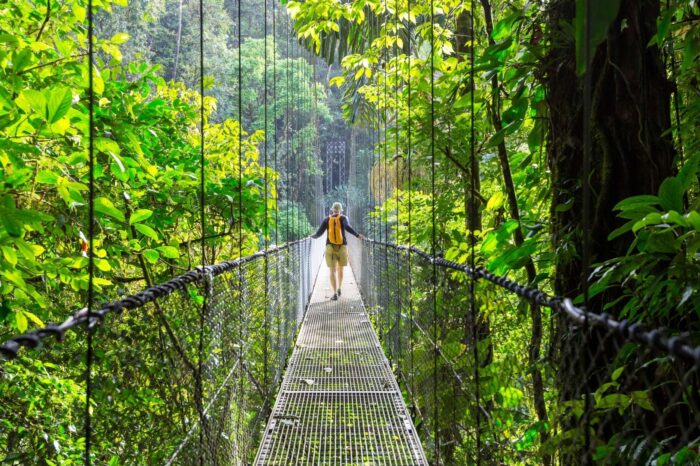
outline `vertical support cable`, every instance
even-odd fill
[[[239,122],[238,141],[238,211],[239,218],[238,223],[239,249],[239,257],[243,257],[243,205],[242,201],[243,179],[243,158],[242,154],[243,148],[243,120],[242,109],[243,105],[242,98],[242,0],[238,0],[237,3],[237,40],[238,44],[237,69],[238,115]],[[241,296],[241,307],[242,305],[242,294]]]
[[[242,0],[237,0],[237,9],[236,13],[237,21],[237,41],[238,45],[237,66],[237,90],[238,94],[237,98],[239,126],[238,137],[238,215],[238,257],[243,257],[243,208],[242,201],[243,179],[243,158],[242,153],[243,131],[242,100]],[[239,331],[238,340],[243,341],[243,330],[245,318],[244,312],[243,291],[243,275],[242,264],[238,264],[238,269],[239,291],[238,290]],[[243,408],[239,406],[237,410],[238,416],[238,425],[243,424]],[[243,393],[244,387],[244,377],[239,377],[239,393]],[[243,348],[240,349],[241,367],[244,363]],[[247,452],[245,449],[241,456],[244,457]],[[242,457],[237,459],[241,461]]]
[[[313,151],[315,164],[318,164],[320,156],[319,120],[318,113],[318,92],[316,80],[317,76],[317,55],[314,51],[312,66],[312,79],[311,83],[313,87],[313,120],[314,136]],[[316,192],[317,183],[316,182],[318,175],[315,175],[314,182],[314,191],[316,199],[319,199],[322,193]],[[314,212],[318,212],[316,206],[314,206]],[[312,223],[318,223],[318,218],[317,221]]]
[[[276,9],[277,1],[273,0],[272,9],[272,61],[273,83],[273,135],[273,162],[275,171],[279,174],[278,159],[278,147],[277,124],[277,82],[276,43]],[[275,229],[274,244],[277,245],[279,244],[278,232],[279,228],[279,180],[276,187],[275,206]]]
[[[408,187],[407,211],[408,235],[407,269],[408,273],[409,318],[410,322],[409,332],[410,358],[409,362],[410,372],[409,384],[411,396],[411,407],[412,415],[415,416],[415,389],[414,346],[413,342],[414,326],[414,316],[412,286],[412,253],[409,248],[412,248],[412,132],[412,78],[411,74],[412,68],[412,39],[411,0],[407,0],[407,64],[408,68],[407,87],[407,143]]]
[[[87,0],[87,13],[88,29],[87,33],[88,47],[88,108],[89,112],[88,131],[88,163],[89,177],[88,230],[88,285],[86,330],[87,334],[86,365],[85,434],[85,456],[84,461],[87,466],[91,465],[92,429],[90,404],[92,399],[92,374],[93,352],[92,317],[92,313],[94,306],[94,255],[95,215],[95,198],[96,194],[94,172],[95,163],[94,150],[94,61],[94,31],[93,0]]]
[[[679,159],[679,166],[680,164],[682,167],[684,155],[680,112],[679,93],[677,82],[677,73],[675,57],[675,45],[673,37],[673,33],[671,33],[669,40],[671,70],[671,81],[674,85],[673,97],[674,117],[676,121]],[[671,7],[670,0],[666,0],[666,8],[668,11]]]
[[[265,253],[263,263],[265,282],[264,286],[263,313],[263,336],[264,340],[263,349],[263,383],[265,396],[264,409],[266,410],[270,395],[268,350],[270,345],[268,315],[269,281],[269,258],[267,252],[269,246],[268,242],[269,234],[269,214],[268,210],[269,182],[268,173],[269,169],[268,164],[268,141],[269,137],[268,118],[268,8],[268,0],[263,0],[264,4],[264,58],[263,62],[264,80],[263,100],[264,114],[264,144],[263,148],[264,164],[264,214],[263,237],[263,246]]]
[[[586,309],[590,309],[589,302],[589,272],[591,261],[591,192],[590,184],[591,164],[591,120],[592,93],[591,52],[590,44],[592,32],[591,28],[592,8],[590,0],[584,0],[584,42],[583,53],[585,65],[583,96],[583,162],[581,183],[583,192],[583,234],[581,278],[583,289],[584,305]],[[592,460],[590,452],[591,441],[590,432],[590,417],[591,403],[589,379],[588,375],[584,375],[584,382],[583,386],[584,392],[584,446],[585,450],[584,464],[591,464]],[[588,315],[586,313],[583,328],[583,335],[586,340],[589,334]]]
[[[203,0],[199,0],[199,11],[200,15],[199,22],[199,35],[200,95],[200,183],[199,189],[201,236],[201,266],[203,267],[207,264],[206,255],[205,190],[205,133],[204,70],[204,9]],[[199,459],[200,465],[204,466],[204,442],[205,420],[203,396],[204,396],[202,379],[203,373],[205,316],[208,303],[208,283],[204,281],[203,301],[200,316],[200,323],[198,349],[198,364],[196,382],[195,400],[199,414],[200,421],[199,434]]]
[[[290,123],[290,94],[291,90],[290,85],[290,38],[291,34],[289,16],[288,12],[285,16],[286,41],[285,80],[285,153],[286,175],[286,184],[285,188],[286,194],[286,204],[287,208],[285,213],[286,229],[285,242],[290,240],[289,230],[290,224],[290,218],[289,214],[290,210],[291,194],[290,161],[290,134],[291,130]]]
[[[388,167],[388,77],[388,62],[389,58],[388,49],[388,1],[384,0],[383,22],[384,36],[384,40],[383,55],[384,59],[383,96],[383,132],[384,148],[382,160],[383,171],[382,169],[384,187],[383,192],[383,201],[382,209],[384,237],[384,242],[388,242],[388,210],[389,200]],[[382,308],[383,316],[382,320],[386,326],[382,338],[389,351],[389,359],[392,363],[393,355],[387,342],[387,338],[390,332],[388,316],[389,298],[389,287],[386,282],[388,277],[389,268],[388,259],[388,249],[384,253],[384,273],[380,275],[383,286],[380,285],[384,292],[384,296]]]
[[[434,0],[430,0],[430,27],[429,31],[430,41],[430,136],[431,140],[430,149],[431,171],[431,255],[434,259],[436,255],[436,224],[435,187],[435,107],[434,103],[435,89],[435,82],[434,75],[435,71],[434,4]],[[437,318],[437,274],[436,265],[433,258],[431,262],[432,266],[432,295],[433,341],[434,346],[433,351],[433,363],[434,367],[433,376],[433,411],[435,455],[435,464],[440,464],[439,414],[437,391],[438,373],[437,375],[438,354],[439,350],[437,344],[438,339]]]
[[[399,145],[400,137],[399,132],[400,128],[399,123],[400,118],[399,111],[399,100],[398,96],[399,86],[399,49],[398,45],[399,31],[399,5],[398,0],[395,0],[394,24],[396,40],[394,44],[395,58],[395,62],[394,66],[395,74],[394,92],[395,118],[394,126],[395,130],[395,152],[394,156],[395,170],[396,216],[395,241],[398,245],[401,224],[399,218],[400,211],[399,200],[400,173],[399,172]],[[401,306],[400,291],[404,289],[399,285],[401,269],[400,264],[400,252],[397,251],[396,274],[396,317],[395,321],[397,340],[397,357],[399,374],[403,377],[401,363],[403,360],[402,354],[401,333]]]
[[[472,317],[472,330],[474,367],[473,371],[475,390],[475,412],[476,462],[477,466],[481,465],[481,408],[480,403],[481,399],[480,386],[480,362],[478,345],[479,341],[479,318],[475,295],[476,276],[472,273],[470,277],[470,310]],[[475,212],[476,192],[476,173],[474,168],[478,162],[476,161],[475,136],[475,61],[476,31],[475,2],[472,0],[470,13],[471,19],[470,70],[470,110],[471,114],[470,123],[470,186],[470,193],[469,206],[466,213]],[[470,242],[470,267],[473,272],[476,266],[475,245],[476,241],[475,232],[469,231]],[[473,221],[467,223],[473,225]]]
[[[294,95],[294,100],[292,110],[294,113],[292,120],[293,133],[292,134],[292,150],[294,154],[294,163],[297,173],[302,169],[299,160],[298,130],[299,128],[299,99],[298,95],[299,89],[299,69],[297,57],[297,43],[293,25],[292,23],[290,33],[295,40],[292,43],[292,54],[294,58],[292,62],[292,79],[294,83],[293,89]],[[300,177],[296,177],[296,199],[299,207],[302,206]],[[301,223],[301,209],[297,207],[295,214],[296,226],[298,230]]]

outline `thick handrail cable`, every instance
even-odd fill
[[[603,327],[628,339],[645,345],[674,357],[688,361],[700,367],[700,346],[692,346],[686,342],[683,336],[666,336],[662,328],[646,329],[641,322],[632,322],[626,319],[617,320],[607,313],[598,314],[587,310],[583,307],[576,306],[571,299],[549,294],[537,288],[521,284],[504,276],[496,275],[481,267],[472,267],[467,264],[450,261],[438,256],[434,256],[415,246],[407,246],[365,238],[364,242],[398,250],[413,253],[439,267],[465,273],[476,279],[484,279],[514,294],[560,313],[578,325],[585,325]]]
[[[21,347],[30,348],[38,348],[48,337],[55,337],[57,341],[63,341],[66,332],[89,321],[89,326],[93,326],[102,321],[107,314],[114,313],[118,314],[125,310],[129,310],[139,308],[171,294],[176,291],[183,290],[187,285],[204,281],[208,277],[216,277],[247,263],[274,253],[284,250],[308,240],[304,238],[260,251],[248,256],[201,267],[196,268],[169,280],[161,284],[150,287],[137,293],[103,305],[89,315],[87,306],[75,312],[63,322],[49,325],[11,338],[0,345],[0,354],[7,360],[14,359]]]

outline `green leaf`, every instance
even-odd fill
[[[616,229],[608,235],[608,240],[611,241],[616,238],[631,230],[636,222],[634,221],[629,221],[622,226]]]
[[[18,310],[14,313],[15,319],[15,324],[19,332],[22,333],[26,331],[28,327],[28,322],[26,317],[23,312],[24,311]]]
[[[0,44],[6,44],[11,48],[18,47],[16,46],[20,43],[19,42],[18,38],[14,35],[6,33],[0,33]]]
[[[156,249],[166,258],[174,259],[179,258],[180,254],[178,249],[172,246],[161,246]]]
[[[115,44],[122,44],[128,41],[130,37],[128,33],[119,32],[121,33],[118,33],[113,36],[112,37],[110,41]]]
[[[657,19],[657,32],[655,36],[653,36],[648,45],[655,45],[653,44],[663,45],[665,39],[668,33],[671,23],[673,15],[675,9],[669,8],[663,15]]]
[[[618,379],[624,370],[625,369],[625,365],[621,367],[617,368],[613,373],[611,377],[612,380],[615,381]]]
[[[632,403],[633,403],[642,408],[648,411],[654,412],[653,406],[649,397],[649,394],[645,391],[633,391],[631,394]]]
[[[122,222],[125,222],[125,217],[123,213],[115,207],[111,200],[104,197],[100,197],[95,200],[94,206],[96,212],[109,216]]]
[[[96,265],[99,270],[104,272],[108,272],[112,270],[112,268],[108,261],[104,259],[99,259],[95,261]]]
[[[673,224],[685,227],[689,226],[687,219],[676,211],[669,211],[669,212],[662,214],[662,220],[666,223]]]
[[[664,180],[659,189],[659,198],[662,208],[679,212],[683,211],[683,195],[684,193],[682,184],[677,178],[673,177]]]
[[[585,72],[587,67],[593,59],[597,48],[606,38],[608,30],[615,19],[619,11],[621,0],[582,0],[576,0],[576,16],[575,20],[576,38],[576,51],[577,73],[582,74]],[[585,63],[584,50],[584,43],[586,23],[585,18],[585,7],[587,1],[589,1],[591,9],[589,47],[590,52],[589,63]]]
[[[95,138],[94,144],[96,150],[103,153],[119,155],[121,154],[121,149],[117,142],[111,139],[105,138]]]
[[[650,213],[642,219],[634,224],[632,230],[636,233],[641,229],[649,225],[656,225],[662,222],[661,214],[657,213]]]
[[[19,238],[15,240],[15,244],[17,248],[24,258],[28,260],[34,260],[36,256],[44,250],[41,246],[31,244]]]
[[[145,257],[148,262],[153,264],[157,262],[160,257],[160,255],[158,251],[151,249],[147,249],[143,251],[143,256]]]
[[[33,112],[42,116],[44,116],[46,105],[46,100],[43,94],[33,89],[27,89],[21,92],[17,100],[17,105],[25,111],[25,113],[29,113]]]
[[[696,231],[700,231],[700,214],[696,211],[690,211],[686,216],[686,218],[688,222]]]
[[[25,69],[32,63],[32,59],[33,55],[31,48],[25,48],[17,53],[13,54],[12,64],[15,72],[18,73]]]
[[[144,224],[135,224],[134,227],[136,230],[145,236],[157,241],[159,240],[159,236],[158,236],[157,232],[150,227]],[[167,257],[170,257],[166,254],[163,254]]]
[[[498,191],[488,200],[486,207],[486,211],[491,211],[496,210],[502,207],[504,202],[505,198],[502,192]]]
[[[143,221],[151,217],[153,213],[153,210],[143,209],[138,209],[131,214],[130,219],[130,224],[135,224]]]
[[[56,173],[46,170],[42,170],[44,171],[39,172],[35,180],[39,183],[54,185],[58,182],[58,176]]]
[[[17,263],[17,257],[16,253],[14,249],[8,246],[3,246],[1,247],[3,256],[8,263],[12,266],[15,266]]]
[[[69,88],[58,88],[51,91],[47,100],[47,121],[51,124],[55,123],[65,116],[71,106],[72,100],[72,93]]]
[[[23,227],[22,223],[18,218],[16,214],[17,212],[14,201],[11,196],[7,195],[2,197],[2,201],[0,204],[0,222],[7,232],[9,236],[17,238],[21,236],[23,231]]]
[[[34,314],[30,312],[25,310],[26,311],[23,311],[24,316],[26,317],[38,326],[44,326],[44,322],[37,316]]]
[[[596,408],[601,410],[610,409],[616,409],[620,412],[627,408],[630,402],[630,397],[624,394],[613,393],[606,395],[599,400],[596,404]]]
[[[680,181],[683,190],[686,190],[695,183],[697,183],[697,174],[700,167],[700,154],[692,157],[685,161],[678,174],[676,178]]]
[[[639,250],[650,253],[656,253],[673,254],[677,252],[675,236],[670,230],[663,230],[660,232],[653,232],[648,235],[646,231],[640,234],[640,243]]]
[[[125,182],[129,181],[129,174],[123,162],[117,153],[110,151],[109,153],[110,157],[114,160],[114,163],[110,164],[110,170],[115,177],[120,181]]]
[[[629,197],[619,202],[615,205],[614,210],[625,210],[629,208],[634,206],[645,205],[659,205],[659,199],[657,196],[649,195],[639,195],[635,196]]]

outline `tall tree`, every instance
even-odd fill
[[[547,153],[552,175],[552,239],[556,249],[554,289],[556,294],[573,298],[585,290],[588,272],[583,250],[585,241],[590,241],[591,262],[595,263],[626,254],[630,237],[623,236],[609,242],[608,235],[622,223],[614,211],[614,206],[629,195],[656,194],[661,182],[673,173],[674,151],[670,135],[670,89],[658,47],[648,45],[655,33],[659,9],[659,0],[621,0],[617,15],[608,25],[606,38],[590,52],[592,56],[588,71],[591,81],[590,125],[591,173],[583,175],[584,142],[583,125],[585,116],[583,88],[584,80],[577,71],[576,44],[570,31],[575,22],[576,4],[575,0],[554,0],[546,6],[550,48],[544,59],[544,78],[550,114]],[[560,351],[556,364],[560,398],[566,400],[579,399],[585,393],[592,393],[608,377],[608,370],[616,354],[614,341],[598,331],[583,332],[563,316],[557,321],[555,342]],[[589,305],[592,311],[601,311],[604,304],[615,300],[614,290],[594,296]],[[590,183],[590,213],[588,232],[584,232],[584,182]],[[591,29],[600,27],[601,16],[593,14]],[[587,451],[583,456],[568,458],[567,462],[587,461]],[[614,432],[597,432],[598,437],[609,438]]]
[[[590,71],[592,77],[591,132],[592,171],[589,179],[592,201],[590,225],[592,260],[596,262],[625,254],[629,244],[628,236],[608,242],[607,236],[622,223],[612,208],[625,197],[642,194],[656,194],[660,183],[673,172],[674,151],[670,133],[670,87],[658,47],[647,45],[655,34],[660,2],[656,0],[622,0],[616,19],[610,24],[606,40],[595,49]],[[581,168],[583,161],[583,112],[582,79],[576,71],[576,45],[566,27],[574,22],[576,9],[575,0],[554,0],[547,7],[549,36],[552,46],[545,58],[544,69],[550,115],[550,131],[548,145],[548,157],[553,179],[553,239],[558,248],[556,268],[555,291],[560,295],[574,297],[582,292],[583,192]],[[568,209],[556,207],[571,205]]]

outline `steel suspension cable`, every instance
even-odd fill
[[[263,240],[264,249],[266,252],[269,246],[268,240],[269,236],[269,213],[268,208],[269,182],[268,173],[269,169],[268,164],[268,142],[269,138],[268,117],[268,7],[268,0],[263,0],[264,6],[263,10],[264,16],[264,50],[263,59],[264,85],[263,94],[264,124],[264,142],[263,146],[264,170],[264,193],[263,200],[264,204],[263,209],[264,213]],[[269,340],[268,303],[269,295],[269,259],[266,253],[263,263],[263,271],[265,279],[263,298],[263,381],[265,389],[265,405],[263,409],[267,408],[269,396],[269,362],[268,358]]]
[[[205,204],[206,200],[205,187],[205,116],[204,73],[204,0],[199,0],[199,65],[200,73],[199,77],[200,109],[200,161],[199,207],[201,230],[201,267],[205,267],[207,263],[206,256],[206,221]],[[200,315],[200,321],[198,351],[198,361],[195,392],[196,404],[200,420],[199,437],[199,465],[204,466],[204,444],[205,416],[203,404],[203,388],[202,377],[203,369],[205,316],[208,304],[209,285],[205,282],[205,287]]]
[[[242,110],[243,106],[242,99],[242,0],[237,0],[236,6],[238,55],[237,56],[237,90],[238,94],[237,99],[239,127],[238,130],[238,237],[238,257],[243,258],[243,206],[242,202],[243,186],[243,119]],[[239,319],[238,334],[239,341],[243,340],[244,331],[243,329],[244,317],[243,280],[242,267],[238,267],[238,280],[240,287],[237,294],[238,300]],[[243,409],[239,406],[237,412],[238,416],[238,426],[243,425]],[[242,394],[244,387],[244,377],[239,377],[239,389]],[[243,362],[243,354],[240,357]]]
[[[412,91],[412,39],[411,0],[407,0],[407,65],[408,69],[407,82],[407,173],[408,180],[407,207],[407,221],[408,225],[407,240],[408,248],[412,247],[412,193],[413,189],[412,180],[412,99],[411,93]],[[415,391],[414,348],[413,338],[414,328],[414,315],[412,285],[412,258],[410,252],[407,252],[407,266],[409,318],[410,325],[409,329],[410,355],[409,365],[410,369],[410,377],[409,388],[411,395],[411,408],[415,417],[415,404],[414,395]]]
[[[388,217],[389,195],[388,170],[388,106],[388,62],[389,58],[388,47],[388,28],[389,18],[388,1],[384,0],[383,23],[384,36],[383,53],[384,62],[383,87],[383,142],[383,156],[381,162],[383,168],[382,172],[384,189],[383,190],[382,221],[383,219],[384,241],[389,241],[388,234]],[[385,316],[382,320],[386,325],[382,337],[385,342],[390,332],[388,319],[389,293],[389,285],[385,283],[389,270],[388,255],[384,253],[384,272],[380,277],[380,285],[385,294],[383,310]],[[389,359],[392,363],[393,356],[391,351],[389,351]]]
[[[286,182],[285,184],[286,200],[286,212],[285,210],[286,232],[285,241],[289,241],[290,218],[291,194],[290,161],[290,97],[290,38],[291,34],[289,16],[286,12],[285,17],[286,43],[285,62],[285,147]]]
[[[298,40],[295,40],[293,44],[294,65],[296,69],[294,79],[295,88],[294,93],[295,104],[293,108],[295,115],[293,120],[294,126],[293,142],[295,157],[295,164],[298,171],[301,171],[303,168],[300,163],[300,133],[299,135],[300,123],[299,121],[300,115],[299,107],[301,102],[299,97],[300,89],[301,71],[298,57],[299,53]],[[303,205],[301,192],[302,188],[300,176],[296,177],[297,184],[296,197],[300,207]],[[301,208],[296,208],[296,220],[297,230],[301,225]],[[297,39],[293,28],[294,38]]]
[[[435,92],[435,81],[434,77],[435,69],[435,21],[434,0],[430,0],[430,26],[429,30],[430,44],[430,110],[429,114],[430,128],[430,160],[431,168],[430,172],[431,182],[431,255],[435,258],[437,249],[436,240],[436,216],[435,193],[435,106],[434,102]],[[433,260],[432,265],[432,307],[433,329],[433,401],[434,442],[435,446],[436,464],[440,464],[439,412],[437,390],[437,369],[439,350],[437,344],[438,339],[437,316],[437,271],[435,262]]]
[[[88,65],[88,110],[89,114],[88,127],[88,177],[89,181],[88,192],[89,196],[88,211],[88,245],[87,249],[88,259],[88,286],[86,332],[87,332],[86,367],[85,418],[84,424],[85,436],[85,454],[84,461],[87,466],[91,465],[92,429],[90,404],[92,400],[93,329],[92,317],[94,305],[94,247],[95,225],[95,199],[96,195],[94,171],[95,167],[94,140],[94,49],[94,29],[93,0],[87,0],[87,15]]]
[[[398,45],[399,35],[399,1],[395,0],[394,23],[395,32],[396,39],[394,44],[395,58],[394,69],[395,73],[394,94],[395,118],[394,126],[395,130],[395,150],[394,157],[395,169],[396,217],[395,239],[398,243],[401,223],[399,217],[400,210],[399,201],[399,143],[400,139],[399,132],[399,100],[398,96],[399,82],[399,49]],[[396,275],[396,281],[398,289],[396,291],[396,325],[398,361],[402,361],[401,330],[401,312],[400,285],[399,287],[401,273],[400,260],[397,260]],[[401,365],[398,366],[400,374],[401,372]]]
[[[590,184],[591,162],[591,117],[592,97],[591,52],[590,42],[592,35],[591,25],[592,13],[591,0],[584,0],[584,38],[583,56],[585,64],[583,95],[583,157],[582,176],[580,181],[583,192],[583,233],[581,279],[583,286],[584,307],[590,310],[589,293],[589,271],[591,264],[591,189]],[[591,440],[590,431],[591,419],[590,412],[592,407],[591,402],[589,376],[584,376],[583,388],[584,392],[584,443],[585,451],[584,464],[591,464],[592,460],[590,452]],[[589,333],[587,314],[583,327],[584,339]]]
[[[272,61],[273,83],[273,162],[275,171],[279,174],[278,159],[278,145],[277,122],[277,62],[276,58],[277,52],[276,45],[276,0],[273,0],[272,17]],[[279,180],[276,187],[275,206],[275,229],[274,244],[278,246],[279,242],[278,234],[279,228]]]
[[[475,91],[476,87],[475,78],[476,19],[475,14],[475,2],[472,0],[470,13],[471,17],[470,58],[470,111],[471,115],[470,122],[470,192],[469,207],[464,214],[468,215],[476,213],[476,186],[477,182],[475,169],[477,165],[475,143]],[[471,275],[469,290],[470,310],[472,321],[473,356],[474,362],[473,372],[475,389],[476,459],[477,466],[481,465],[481,417],[480,362],[478,345],[479,341],[479,318],[475,295],[476,289],[475,277]],[[474,271],[476,263],[476,256],[475,252],[476,236],[475,231],[470,231],[468,236],[470,240],[470,266]],[[474,222],[468,222],[469,225],[474,225]]]

